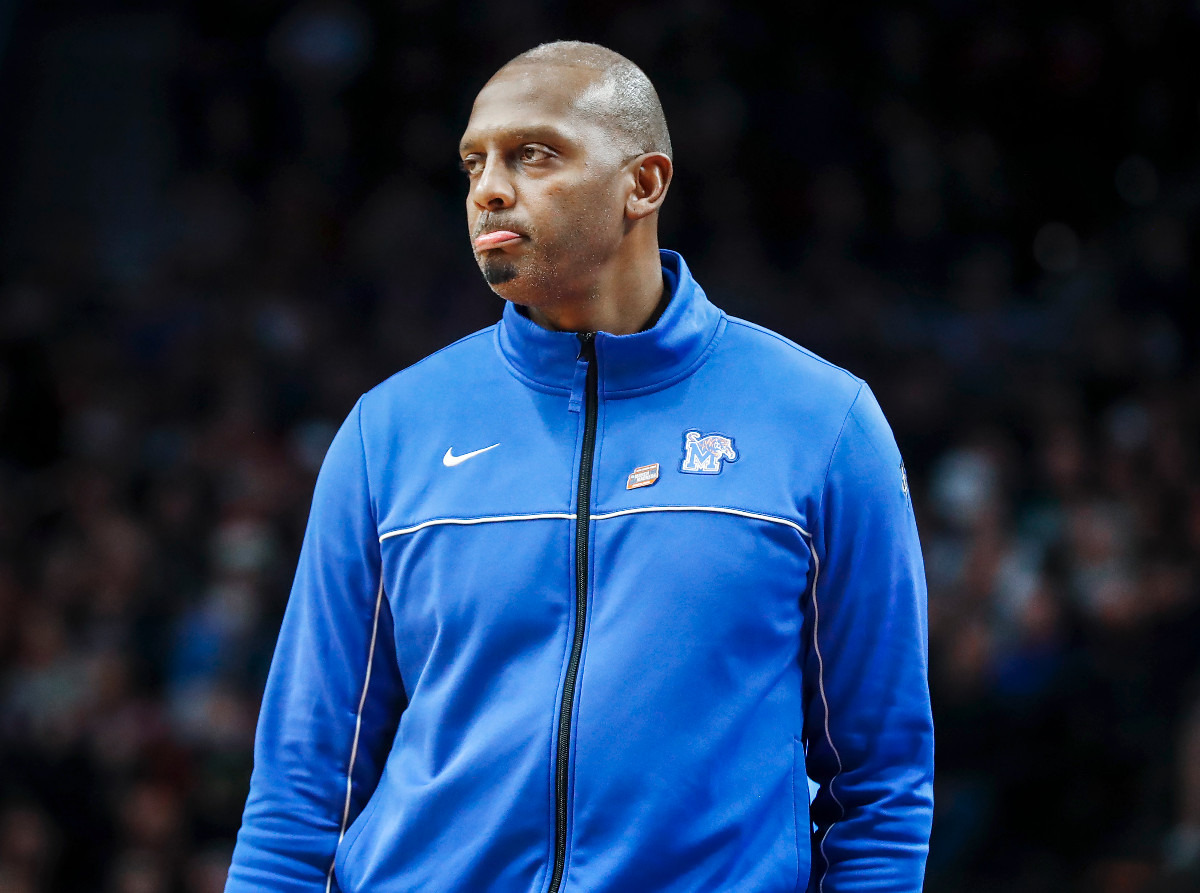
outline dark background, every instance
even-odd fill
[[[797,3],[770,15],[745,2],[576,3],[466,2],[0,0],[0,890],[138,893],[220,891],[245,795],[257,706],[323,449],[360,392],[424,355],[497,318],[501,305],[479,279],[468,246],[456,145],[476,89],[507,58],[545,39],[602,41],[642,64],[660,90],[677,149],[677,174],[662,218],[663,245],[681,250],[716,304],[781,332],[869,380],[893,424],[912,482],[929,574],[931,661],[940,770],[927,890],[1127,892],[1200,889],[1200,242],[1200,1]]]

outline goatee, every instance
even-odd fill
[[[486,282],[491,286],[499,285],[513,280],[518,274],[515,264],[498,262],[488,259],[481,264],[481,272]]]

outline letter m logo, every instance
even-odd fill
[[[722,471],[722,461],[735,462],[738,457],[732,438],[716,433],[704,435],[693,429],[684,434],[684,455],[680,470],[685,473],[716,475]]]

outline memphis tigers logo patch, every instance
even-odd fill
[[[735,462],[739,458],[732,438],[718,433],[702,434],[696,430],[689,430],[684,433],[684,454],[680,469],[684,473],[717,475],[723,468],[723,462]]]

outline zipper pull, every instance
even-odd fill
[[[577,334],[580,344],[580,350],[577,359],[586,359],[589,363],[595,359],[595,332],[586,332]]]
[[[582,410],[585,395],[587,371],[595,360],[595,332],[578,333],[580,345],[569,404],[569,412],[577,413]]]

